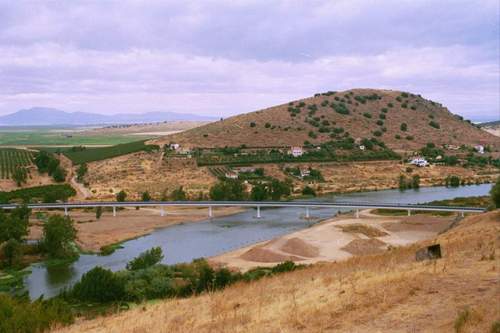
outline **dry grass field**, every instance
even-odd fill
[[[239,283],[219,292],[209,293],[187,299],[177,299],[139,306],[131,310],[107,317],[78,322],[72,326],[54,331],[61,332],[118,332],[122,333],[155,332],[452,332],[499,332],[491,330],[493,325],[500,325],[499,253],[500,249],[500,209],[492,212],[466,218],[455,228],[431,240],[404,247],[398,247],[380,254],[356,257],[336,263],[317,264],[301,270],[260,280],[252,283]],[[438,242],[442,245],[443,258],[436,261],[415,262],[415,252],[418,248]]]
[[[313,104],[317,105],[317,111],[310,118],[317,117],[319,122],[328,121],[331,127],[342,128],[353,138],[371,138],[375,130],[385,127],[387,131],[380,137],[390,148],[407,150],[418,149],[427,143],[460,145],[489,144],[500,150],[500,138],[486,132],[458,118],[441,105],[411,94],[402,98],[402,92],[387,90],[363,89],[354,89],[327,96],[323,95],[294,101],[292,107],[296,107],[301,102],[305,103],[297,117],[291,117],[288,103],[253,112],[232,117],[177,134],[170,135],[153,140],[156,144],[175,142],[188,147],[211,147],[238,146],[244,144],[248,146],[302,146],[305,140],[316,143],[330,140],[329,133],[319,133],[318,129],[305,121],[308,111],[307,107]],[[343,99],[350,113],[346,115],[337,113],[329,106],[333,103],[340,103]],[[382,98],[375,100],[367,100],[364,104],[355,100],[355,96],[368,96],[375,93]],[[387,109],[382,125],[377,125],[383,108]],[[399,128],[403,122],[409,126],[406,132]],[[317,138],[312,138],[307,135],[311,130],[316,132]],[[440,125],[439,129],[428,125],[432,121]],[[412,136],[414,140],[407,140],[406,136]],[[396,139],[397,134],[402,139]],[[365,117],[365,113],[371,118]]]

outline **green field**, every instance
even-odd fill
[[[29,151],[17,149],[4,148],[0,150],[0,179],[9,179],[14,171],[16,167],[23,166],[27,166],[31,164],[33,159],[33,153]]]
[[[148,151],[157,150],[160,148],[155,145],[146,145],[144,141],[136,141],[128,143],[107,147],[90,148],[78,147],[71,148],[62,151],[62,153],[70,159],[75,165],[107,159],[123,155],[141,151]]]
[[[85,133],[76,131],[76,128],[59,128],[41,127],[37,128],[7,127],[0,127],[0,146],[41,146],[58,146],[99,145],[113,145],[148,139],[154,137],[149,135],[139,136],[135,135],[113,134],[91,134],[88,132]]]

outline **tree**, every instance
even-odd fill
[[[97,266],[83,275],[80,281],[75,284],[70,293],[71,295],[80,300],[94,302],[110,302],[119,300],[123,298],[125,294],[124,291],[124,283],[111,271],[98,266]]]
[[[72,247],[72,243],[76,237],[76,230],[73,225],[73,221],[68,216],[52,215],[44,225],[42,243],[49,256],[55,258],[66,258],[74,256],[75,253]]]
[[[314,189],[308,186],[305,186],[303,190],[302,189],[302,194],[305,195],[317,196],[316,195],[316,193]]]
[[[148,191],[146,191],[142,193],[141,197],[143,202],[151,201],[151,196]]]
[[[172,200],[177,201],[185,201],[186,199],[186,193],[183,189],[183,185],[172,191],[171,196]]]
[[[406,123],[401,123],[400,127],[401,131],[407,131],[408,126],[407,125]]]
[[[66,176],[66,172],[65,171],[62,167],[58,166],[57,166],[52,173],[52,175],[53,179],[57,182],[61,182],[65,181]]]
[[[495,184],[490,191],[491,199],[493,203],[496,208],[500,208],[500,177],[498,177],[496,182]]]
[[[26,168],[22,167],[16,167],[12,175],[13,180],[16,182],[17,186],[21,186],[24,183],[26,183],[27,177],[27,172]]]
[[[28,233],[29,218],[30,210],[26,206],[22,206],[13,210],[10,214],[6,214],[0,211],[0,243],[13,239],[19,242],[23,242],[24,238]]]
[[[21,244],[17,240],[13,239],[9,239],[6,243],[3,249],[3,251],[5,258],[6,263],[8,267],[17,266],[20,262],[22,258],[23,253]]]
[[[251,199],[254,201],[262,201],[267,199],[268,195],[268,191],[265,185],[260,183],[255,185],[254,185],[251,192]]]
[[[211,187],[209,195],[212,200],[221,201],[225,200],[230,201],[234,201],[243,200],[245,196],[245,187],[243,183],[238,180],[229,179],[220,181]]]
[[[414,175],[412,178],[412,188],[414,189],[418,189],[420,186],[420,176],[418,175]]]
[[[124,202],[126,200],[127,196],[126,192],[122,190],[116,194],[116,201],[119,202]]]
[[[37,167],[40,173],[41,172],[46,172],[48,171],[48,167],[49,161],[53,158],[48,152],[44,151],[41,151],[35,156],[34,163]]]
[[[282,182],[276,179],[273,179],[271,183],[271,196],[272,200],[280,200],[281,197],[290,195],[291,192],[290,187],[286,182]]]
[[[127,264],[126,268],[133,271],[147,268],[156,264],[160,262],[164,258],[161,247],[154,247],[149,250],[142,253],[137,257],[132,260]]]
[[[406,178],[404,175],[400,175],[399,180],[399,190],[401,190],[402,191],[407,189],[407,185]]]
[[[99,220],[102,215],[102,208],[103,207],[99,206],[96,209],[96,219]]]
[[[51,157],[48,163],[47,167],[47,171],[49,175],[53,175],[60,166],[60,161],[52,156]]]
[[[79,182],[83,182],[85,176],[88,170],[88,167],[86,163],[82,163],[77,170],[77,181]]]

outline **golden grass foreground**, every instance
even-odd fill
[[[154,304],[146,304],[125,312],[88,321],[79,321],[75,325],[57,330],[57,332],[235,332],[455,332],[491,332],[494,324],[500,325],[499,247],[500,243],[500,209],[492,212],[466,218],[455,228],[439,236],[434,241],[441,243],[444,258],[436,261],[415,262],[415,251],[422,246],[434,243],[429,241],[394,249],[378,255],[355,257],[343,262],[317,264],[302,270],[263,279],[253,283],[239,283],[219,292],[203,294],[197,297],[162,301]]]

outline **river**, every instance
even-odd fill
[[[304,208],[274,208],[270,209],[262,209],[262,219],[255,219],[256,212],[252,209],[234,215],[206,220],[201,222],[180,224],[157,230],[150,234],[124,243],[122,248],[107,256],[92,255],[84,254],[75,262],[69,265],[45,267],[42,263],[31,265],[31,274],[27,275],[24,280],[32,300],[42,295],[49,297],[56,295],[64,288],[72,285],[86,272],[96,266],[101,266],[115,271],[125,268],[126,263],[144,251],[156,246],[161,246],[165,257],[163,263],[170,264],[182,262],[189,262],[196,258],[213,256],[259,242],[267,240],[302,229],[306,228],[317,222],[335,215],[340,210],[327,208],[311,209],[311,220],[304,219]],[[492,185],[488,184],[456,187],[455,188],[437,187],[431,187],[405,191],[391,190],[345,194],[334,196],[326,196],[316,199],[324,201],[351,202],[365,202],[415,204],[436,200],[483,195],[487,195]]]

